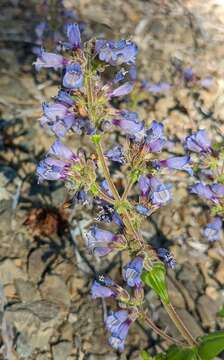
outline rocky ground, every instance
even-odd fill
[[[7,356],[11,359],[44,360],[94,360],[139,359],[139,349],[146,349],[154,352],[166,348],[167,344],[139,323],[132,327],[124,355],[116,354],[108,345],[102,322],[108,310],[107,305],[100,300],[92,300],[89,292],[94,273],[102,271],[117,279],[125,256],[117,255],[100,263],[86,251],[83,233],[92,221],[93,215],[91,207],[87,212],[79,208],[74,211],[63,209],[66,194],[60,184],[37,184],[35,173],[36,164],[53,141],[39,126],[38,119],[41,114],[41,102],[48,100],[57,93],[58,78],[55,73],[45,73],[35,74],[32,64],[34,60],[32,48],[35,41],[34,27],[41,19],[37,1],[3,1],[0,17],[0,38],[1,42],[0,59],[0,215],[0,278],[1,342],[16,350]],[[223,75],[224,55],[223,41],[224,25],[224,6],[221,0],[156,1],[124,0],[105,1],[99,0],[66,0],[65,7],[74,9],[79,20],[86,23],[86,36],[93,34],[110,37],[131,37],[139,46],[138,66],[140,79],[146,79],[151,82],[166,81],[173,86],[163,94],[149,93],[134,103],[131,98],[131,106],[137,109],[146,121],[153,119],[163,120],[170,136],[177,144],[176,151],[181,151],[179,141],[184,138],[190,129],[205,127],[217,138],[224,129]],[[169,271],[168,277],[169,291],[174,305],[195,336],[199,336],[205,332],[224,327],[224,319],[217,314],[224,302],[224,242],[210,247],[201,234],[201,229],[209,220],[209,211],[199,200],[189,196],[186,190],[187,178],[179,174],[172,179],[176,183],[174,201],[155,215],[145,224],[143,236],[151,243],[171,248],[178,263],[176,271]],[[148,290],[146,301],[152,317],[158,325],[175,335],[176,331],[168,319],[157,298]],[[185,67],[191,66],[197,75],[198,83],[189,85],[180,80],[177,70],[178,64]],[[208,76],[212,76],[212,84],[207,88],[200,85],[199,80]],[[6,358],[2,349],[1,359]],[[118,173],[117,178],[122,180],[122,176]]]

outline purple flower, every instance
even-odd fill
[[[203,232],[204,236],[207,237],[209,242],[217,241],[220,240],[222,232],[222,220],[218,217],[217,217],[213,219],[213,221],[206,226]]]
[[[58,101],[67,106],[73,106],[74,104],[74,100],[72,98],[67,92],[60,90],[58,94],[55,98],[56,101]]]
[[[143,267],[143,263],[144,259],[142,257],[138,256],[131,261],[123,268],[123,270],[122,274],[125,281],[127,282],[128,286],[132,287],[139,286],[141,283],[141,275]]]
[[[139,185],[141,193],[141,196],[147,200],[151,200],[152,204],[160,206],[165,204],[166,203],[171,200],[171,195],[170,191],[171,185],[169,184],[163,184],[157,177],[151,176],[140,176],[139,181]]]
[[[83,83],[83,75],[82,70],[80,64],[76,63],[78,64],[70,64],[66,66],[66,70],[65,74],[63,78],[63,86],[70,89],[78,89],[82,87]]]
[[[104,193],[106,193],[109,197],[113,198],[113,195],[106,180],[104,179],[100,184],[101,187]]]
[[[173,256],[167,249],[163,248],[159,248],[157,251],[157,252],[159,259],[165,263],[167,267],[168,267],[172,269],[174,269],[176,266],[176,261]]]
[[[50,104],[46,103],[43,103],[43,108],[44,116],[46,116],[49,120],[54,121],[55,121],[58,119],[62,119],[68,114],[69,114],[67,106],[63,105],[65,104],[57,103]]]
[[[163,82],[159,82],[161,83],[153,84],[149,83],[146,85],[144,85],[145,89],[150,92],[154,94],[160,94],[158,93],[169,91],[171,87],[169,83]]]
[[[149,129],[146,130],[146,134],[144,142],[144,145],[147,150],[147,151],[154,152],[160,152],[165,144],[166,142],[166,140],[164,134],[164,128],[163,124],[153,121]]]
[[[189,165],[190,159],[191,161],[190,156],[186,156],[177,156],[170,158],[166,160],[161,160],[158,164],[162,167],[166,167],[170,169],[183,170],[187,171],[191,176],[193,173],[193,172]]]
[[[121,218],[120,217],[115,211],[113,207],[113,206],[107,204],[106,202],[102,201],[101,210],[96,219],[96,220],[100,222],[111,223],[113,220],[118,226],[123,227],[123,223]]]
[[[123,80],[124,80],[125,76],[125,75],[129,72],[124,70],[124,69],[121,69],[121,70],[117,72],[114,78],[113,83],[115,84]]]
[[[135,62],[135,58],[137,53],[137,47],[133,42],[126,40],[113,41],[101,40],[97,40],[96,43],[95,48],[96,52],[99,56],[99,59],[108,63],[114,66],[124,64],[122,63],[130,64]]]
[[[127,82],[125,83],[111,92],[109,95],[110,97],[114,97],[123,96],[128,94],[132,91],[133,87],[133,84],[129,82]]]
[[[68,111],[68,107],[64,104],[60,103],[48,104],[44,103],[43,106],[44,116],[41,117],[40,122],[41,126],[43,127],[47,124],[51,131],[59,137],[63,137],[67,132],[69,130],[75,125],[76,119],[75,119],[73,114],[72,114]]]
[[[169,184],[160,184],[152,191],[151,198],[152,204],[157,205],[163,205],[170,201],[171,199],[171,195],[170,191],[171,185]]]
[[[48,152],[48,154],[54,155],[60,158],[68,160],[73,160],[73,161],[78,159],[78,157],[66,146],[65,146],[59,139],[55,141],[55,142],[50,148]]]
[[[139,178],[138,182],[141,194],[141,196],[145,197],[148,196],[148,195],[150,191],[151,181],[151,177],[149,177],[141,175]]]
[[[50,158],[52,157],[48,157],[38,163],[37,170],[36,170],[40,181],[45,180],[55,180],[64,179],[67,175],[67,163],[64,161],[56,159]]]
[[[185,145],[186,149],[195,152],[200,153],[204,153],[211,152],[211,141],[209,140],[207,132],[204,130],[200,130],[195,133],[187,137],[185,141]]]
[[[102,285],[99,282],[95,281],[94,280],[91,290],[92,298],[105,298],[110,297],[115,298],[117,294],[116,293],[116,292],[112,290],[112,289],[106,286]]]
[[[71,24],[67,25],[67,36],[70,44],[73,50],[74,49],[80,48],[81,44],[81,37],[79,28],[78,24]]]
[[[121,145],[118,145],[113,148],[109,150],[105,153],[105,155],[109,160],[117,162],[123,164],[125,163],[125,159],[124,155],[123,148]]]
[[[135,206],[135,210],[140,214],[143,216],[149,216],[151,212],[150,209],[149,209],[141,204],[139,204]]]
[[[132,321],[129,317],[129,313],[125,310],[119,310],[121,311],[113,312],[107,317],[106,322],[106,326],[107,330],[111,332],[112,334],[109,339],[109,342],[112,347],[117,350],[122,351],[124,350],[124,346],[126,338],[127,337],[129,328],[132,323]]]
[[[125,245],[125,240],[121,235],[117,235],[109,231],[101,229],[96,226],[92,226],[86,234],[87,241],[89,249],[90,249],[95,252],[98,256],[104,256],[110,253],[113,249],[118,248],[116,249],[123,248]]]
[[[193,80],[194,78],[193,69],[190,67],[186,68],[183,69],[184,80],[188,82]]]
[[[65,60],[62,55],[46,52],[43,50],[42,50],[40,55],[34,63],[36,70],[38,71],[42,68],[53,68],[56,70],[63,67],[66,61]]]
[[[200,80],[200,85],[205,88],[209,88],[213,83],[213,81],[212,77],[207,77]]]
[[[121,111],[120,113],[120,117],[117,119],[113,119],[112,122],[115,126],[119,126],[128,136],[129,134],[131,138],[136,141],[141,141],[144,135],[144,122],[139,120],[138,115],[136,112]]]
[[[216,200],[215,197],[215,196],[211,189],[209,185],[206,185],[202,183],[197,183],[191,187],[191,192],[198,195],[199,196],[206,199],[214,201]]]
[[[212,184],[210,187],[216,198],[224,197],[224,186],[223,184],[215,183],[216,184]]]

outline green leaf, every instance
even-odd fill
[[[142,351],[141,351],[140,355],[142,359],[143,360],[153,360],[153,359],[150,354],[149,354],[144,350]]]
[[[217,315],[220,317],[224,317],[224,304],[219,311]]]
[[[224,331],[219,331],[204,336],[199,339],[200,343],[199,347],[198,348],[198,353],[203,360],[211,360],[216,356],[221,353],[224,349]]]
[[[194,349],[183,349],[176,346],[171,346],[167,353],[166,358],[164,359],[169,360],[196,360],[198,359],[196,354],[195,353]]]
[[[169,304],[169,297],[167,289],[166,280],[166,271],[165,267],[161,262],[160,264],[159,262],[154,265],[153,265],[152,269],[148,271],[144,271],[141,278],[144,283],[148,286],[152,288],[155,292],[162,300],[165,304]]]
[[[143,352],[142,350],[140,354],[142,359],[143,360],[166,360],[166,355],[163,353],[158,354],[154,357],[153,358],[150,354],[143,350]]]
[[[95,145],[99,144],[99,143],[101,140],[101,135],[99,134],[95,134],[91,136],[92,141]]]

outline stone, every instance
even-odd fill
[[[27,279],[27,275],[18,267],[16,265],[14,261],[10,259],[6,259],[6,260],[0,263],[0,278],[3,285],[12,284],[15,279],[22,279],[26,280]]]
[[[206,295],[202,295],[198,300],[197,309],[199,313],[202,323],[202,325],[206,328],[210,328],[214,329],[216,321],[216,315],[219,309],[219,304],[217,303],[211,299]]]
[[[46,254],[49,254],[49,247],[47,246],[43,246],[39,248],[32,251],[29,257],[28,262],[28,273],[30,278],[34,283],[38,283],[41,280],[44,270],[47,266],[52,257],[48,256],[45,260]]]
[[[22,302],[28,302],[36,300],[40,300],[40,295],[38,291],[33,285],[30,281],[26,281],[22,279],[15,279],[15,287],[18,295]]]
[[[184,308],[185,306],[185,302],[184,298],[180,292],[175,286],[171,279],[167,278],[167,280],[168,290],[171,302],[174,306],[180,308]]]
[[[223,285],[224,285],[224,263],[222,262],[221,262],[218,267],[217,271],[215,273],[215,277],[219,282],[220,283]]]
[[[70,354],[72,350],[72,343],[70,342],[66,342],[64,341],[57,344],[52,347],[53,356],[54,360],[67,360],[67,358]]]
[[[40,291],[42,295],[43,298],[47,299],[56,303],[61,304],[67,307],[71,306],[70,305],[70,294],[65,283],[62,278],[56,275],[49,275],[45,277],[44,281],[40,286]]]
[[[187,327],[191,331],[192,335],[196,338],[202,335],[203,335],[203,331],[199,325],[196,319],[185,309],[179,309],[181,310],[176,309],[177,312]],[[169,317],[165,310],[166,309],[160,308],[158,312],[158,320],[161,325],[162,328],[166,328],[168,329],[168,333],[175,337],[179,337],[180,335],[174,324]]]

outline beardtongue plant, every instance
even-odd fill
[[[166,267],[175,268],[175,261],[167,249],[155,249],[145,241],[141,232],[141,226],[144,220],[157,210],[172,200],[171,185],[163,182],[161,175],[163,171],[184,170],[191,174],[190,156],[180,156],[161,160],[159,156],[166,144],[163,125],[153,120],[148,128],[136,113],[118,109],[113,106],[114,98],[128,94],[133,88],[132,78],[137,52],[137,46],[129,40],[110,41],[92,39],[82,45],[78,24],[70,24],[67,28],[67,42],[61,46],[61,52],[56,54],[47,52],[43,50],[35,63],[36,69],[49,68],[60,70],[62,75],[61,88],[58,94],[50,104],[43,104],[43,115],[40,120],[41,126],[50,131],[56,136],[56,141],[50,148],[45,158],[38,164],[37,171],[39,181],[48,180],[62,180],[72,195],[72,203],[86,204],[91,196],[101,210],[95,222],[86,233],[87,246],[97,257],[106,256],[112,252],[127,251],[131,260],[124,266],[122,274],[124,284],[118,284],[104,275],[96,276],[91,289],[93,298],[113,298],[117,303],[119,309],[110,313],[104,323],[110,335],[109,342],[114,349],[123,352],[129,329],[136,320],[143,322],[159,335],[175,345],[166,353],[158,355],[164,359],[211,359],[224,348],[220,344],[224,334],[220,333],[199,339],[195,339],[177,314],[170,302],[166,282]],[[144,302],[144,287],[150,287],[158,295],[168,314],[182,336],[182,340],[171,337],[155,325],[148,315]],[[94,155],[87,149],[73,151],[66,146],[63,138],[72,133],[76,133],[90,138]],[[119,164],[127,180],[125,188],[117,188],[110,172],[110,164]],[[117,138],[125,139],[122,145],[118,143],[108,149],[104,149],[106,138],[108,142],[114,132],[122,134]],[[134,187],[138,193],[138,202],[129,196]],[[213,349],[209,356],[203,357],[208,348]],[[108,230],[109,224],[116,226],[117,230]],[[112,76],[105,83],[104,74]],[[150,356],[144,352],[143,357]]]
[[[204,130],[200,130],[186,138],[185,143],[185,147],[188,152],[191,153],[192,163],[195,176],[199,181],[192,186],[190,190],[192,194],[195,194],[206,201],[211,209],[211,214],[214,218],[205,228],[203,231],[204,236],[211,242],[220,240],[222,235],[222,220],[224,213],[224,148],[222,142],[213,144],[209,138],[209,134]]]

